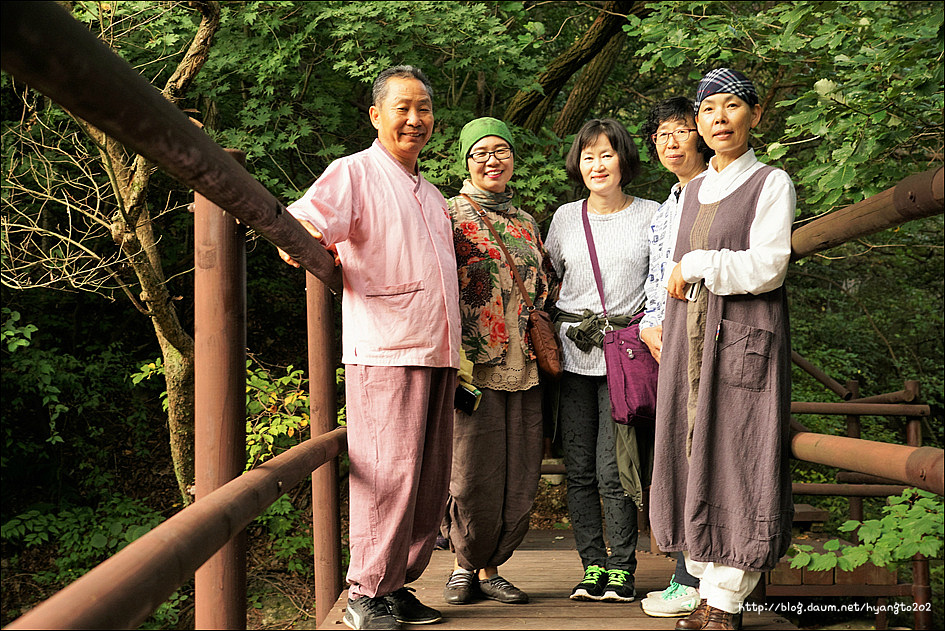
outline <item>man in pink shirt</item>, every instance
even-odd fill
[[[453,403],[460,348],[459,296],[450,219],[441,193],[420,175],[416,159],[433,132],[432,91],[424,74],[413,66],[397,66],[384,71],[375,80],[370,118],[378,137],[370,148],[332,163],[303,197],[288,208],[325,246],[334,247],[343,266],[342,340],[348,426],[350,529],[349,601],[344,623],[354,629],[398,629],[401,623],[422,624],[440,620],[439,612],[420,603],[405,584],[417,579],[428,564],[445,507],[450,475]],[[285,253],[279,252],[288,263],[295,264]]]

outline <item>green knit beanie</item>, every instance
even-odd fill
[[[460,134],[460,145],[458,158],[461,172],[465,173],[467,169],[467,157],[471,148],[481,139],[488,136],[496,136],[505,140],[514,148],[512,136],[506,124],[500,120],[490,117],[483,117],[471,121],[464,126]]]

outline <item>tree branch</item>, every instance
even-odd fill
[[[557,94],[572,76],[598,54],[622,27],[626,20],[625,16],[633,8],[634,2],[630,0],[609,0],[584,36],[553,60],[537,80],[543,91],[520,91],[513,97],[504,114],[504,120],[508,123],[523,126],[535,132],[539,130]]]
[[[178,104],[207,60],[212,43],[212,38],[218,30],[220,25],[220,6],[218,1],[190,1],[189,6],[202,14],[201,22],[183,59],[179,62],[175,71],[168,80],[162,92],[166,98],[174,104]]]
[[[552,127],[553,132],[560,138],[577,132],[595,103],[602,88],[612,70],[623,47],[626,37],[622,30],[618,30],[610,39],[605,46],[582,71],[571,90],[566,103],[559,114]]]

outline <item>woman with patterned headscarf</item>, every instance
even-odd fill
[[[541,397],[537,361],[526,331],[528,316],[527,304],[511,272],[513,264],[535,308],[542,310],[550,282],[543,268],[545,254],[537,222],[527,213],[512,205],[513,192],[508,185],[514,170],[515,154],[512,136],[504,122],[487,116],[467,123],[461,131],[458,156],[461,167],[470,174],[458,196],[449,200],[448,207],[454,228],[454,245],[458,269],[463,352],[472,364],[472,385],[482,393],[478,408],[455,412],[450,496],[443,530],[456,556],[454,569],[444,589],[444,600],[450,604],[465,604],[483,598],[514,604],[528,602],[528,596],[498,574],[498,567],[509,559],[528,531],[529,516],[539,483],[543,440]],[[511,257],[509,262],[497,238]]]
[[[760,163],[749,145],[752,131],[763,115],[753,83],[739,72],[722,67],[703,76],[695,100],[697,130],[714,154],[705,173],[688,183],[673,260],[677,262],[666,285],[670,298],[663,325],[664,341],[659,378],[653,481],[651,491],[651,519],[658,546],[665,551],[683,551],[688,571],[700,581],[700,605],[693,614],[677,623],[677,629],[738,629],[742,604],[765,570],[773,569],[790,544],[793,509],[789,470],[790,351],[788,313],[784,282],[791,253],[790,238],[796,200],[793,184],[786,172]]]

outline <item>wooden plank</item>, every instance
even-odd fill
[[[898,596],[911,596],[912,586],[908,584],[886,585],[851,585],[836,584],[832,585],[800,585],[796,586],[784,585],[766,585],[766,596],[772,598],[784,598],[788,597],[801,598],[846,597],[850,596],[873,597]]]
[[[422,577],[410,586],[422,602],[441,611],[445,619],[434,625],[405,625],[406,629],[446,630],[451,629],[511,629],[525,631],[533,629],[591,629],[605,631],[624,629],[642,629],[667,630],[674,629],[677,618],[653,618],[644,614],[638,600],[631,603],[575,602],[568,598],[572,588],[583,576],[582,564],[575,548],[571,531],[537,531],[533,530],[510,560],[500,568],[501,575],[530,595],[530,603],[523,605],[509,605],[487,600],[460,606],[444,604],[441,593],[453,566],[453,555],[448,551],[435,550],[430,564]],[[634,576],[637,595],[642,598],[646,592],[665,588],[675,568],[675,560],[662,554],[640,550],[637,554],[638,566]],[[745,612],[745,626],[754,629],[794,629],[786,620],[770,612]],[[342,622],[347,594],[342,594],[332,611],[319,628],[340,631],[347,628]],[[641,540],[641,547],[648,548],[648,542]]]
[[[768,573],[768,583],[774,585],[801,585],[803,582],[803,572],[801,568],[790,568],[790,561],[781,561],[775,568]]]
[[[807,568],[803,568],[802,573],[802,583],[810,585],[830,585],[834,584],[834,570],[812,571]]]
[[[809,504],[795,504],[793,521],[794,523],[803,522],[826,522],[830,516],[829,511],[822,509],[818,509]]]
[[[867,563],[858,567],[851,571],[836,571],[836,583],[846,585],[895,585],[897,582],[897,574],[895,569],[881,568],[871,563]]]

